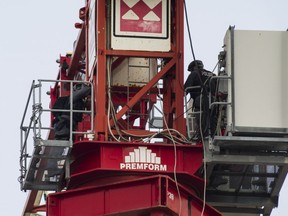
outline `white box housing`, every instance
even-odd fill
[[[287,132],[288,124],[288,40],[288,31],[258,31],[236,30],[232,29],[227,31],[224,41],[224,48],[226,51],[226,65],[225,70],[232,78],[228,83],[228,99],[233,105],[228,107],[228,123],[232,131],[264,132]]]

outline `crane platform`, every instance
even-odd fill
[[[222,212],[232,212],[236,215],[242,213],[258,215],[270,215],[273,208],[278,206],[279,193],[285,179],[288,169],[288,138],[282,137],[226,136],[216,137],[213,139],[212,146],[213,152],[207,149],[205,159],[207,166],[207,179],[210,179],[210,183],[207,188],[207,201],[213,206]],[[219,178],[221,178],[222,184],[213,184],[213,179],[217,179],[219,183]]]
[[[22,186],[22,190],[35,190],[56,191],[60,190],[62,186],[61,182],[63,177],[65,173],[65,165],[69,158],[69,153],[71,149],[71,142],[63,140],[41,140],[39,139],[35,141],[35,145],[34,150],[31,156],[29,168],[24,179]]]

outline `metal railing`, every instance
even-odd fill
[[[201,92],[202,88],[201,86],[192,86],[190,87],[189,87],[184,90],[185,106],[186,119],[187,135],[189,139],[192,139],[194,134],[196,133],[194,126],[195,126],[195,121],[196,116],[201,114],[203,111],[201,110],[197,111],[193,110],[193,105],[195,102],[189,104],[189,103],[192,98],[188,99],[189,92],[195,90],[199,90],[199,93],[202,94]],[[210,110],[215,107],[215,106],[220,105],[226,106],[231,105],[231,102],[223,101],[213,101],[212,99],[213,97],[210,91],[208,95],[209,106],[209,110]],[[209,86],[211,90],[211,82],[213,79],[222,80],[227,80],[232,78],[228,76],[212,76],[210,80],[209,81]],[[208,128],[210,128],[210,121],[208,121]],[[210,131],[209,134],[209,141],[211,137]]]
[[[21,121],[20,128],[20,174],[19,181],[22,187],[27,176],[27,172],[29,171],[28,164],[29,158],[31,163],[33,155],[32,150],[36,151],[36,147],[39,148],[39,141],[43,141],[44,131],[46,131],[47,140],[52,138],[49,135],[54,129],[50,120],[52,120],[52,112],[66,112],[70,116],[69,143],[69,148],[72,148],[73,142],[72,138],[74,134],[81,134],[88,135],[93,133],[94,112],[93,99],[91,100],[90,107],[85,110],[77,110],[73,108],[73,86],[76,84],[83,84],[91,86],[91,98],[93,98],[93,87],[90,82],[69,80],[38,80],[38,84],[33,80],[29,93],[23,116]],[[50,98],[46,102],[49,105],[45,106],[45,99],[42,94],[44,93],[43,89],[44,84],[49,84],[54,83],[56,88],[60,83],[67,83],[70,87],[70,109],[51,109],[49,106]],[[90,122],[90,128],[86,131],[79,131],[73,130],[73,114],[80,113],[86,114],[89,118]],[[44,113],[49,114],[49,119],[45,118]],[[49,140],[49,148],[51,148],[51,140]],[[29,111],[31,111],[31,117],[28,116]],[[55,141],[55,146],[59,147],[59,146]],[[33,145],[28,145],[29,142],[33,143]],[[41,142],[42,147],[45,142]],[[36,156],[39,157],[39,154]],[[46,125],[46,121],[48,125]],[[52,140],[53,143],[53,137]]]

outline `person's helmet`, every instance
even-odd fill
[[[200,60],[196,60],[192,61],[189,65],[187,70],[190,71],[191,71],[195,68],[199,69],[203,69],[204,67],[203,62]]]

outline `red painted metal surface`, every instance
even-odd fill
[[[71,216],[82,215],[92,216],[101,215],[144,215],[156,213],[160,215],[183,215],[181,216],[197,215],[201,214],[203,202],[195,196],[194,192],[182,186],[169,177],[160,175],[156,175],[151,177],[144,177],[136,180],[122,181],[101,186],[87,187],[49,195],[48,200],[47,213],[51,216],[58,216],[67,215]],[[209,215],[218,216],[222,215],[218,211],[206,205],[205,208],[204,216]]]
[[[97,1],[97,14],[96,12],[97,18],[97,26],[91,28],[97,28],[94,30],[98,33],[97,36],[97,51],[96,49],[97,57],[97,62],[95,70],[95,74],[93,75],[93,79],[95,82],[95,99],[97,112],[96,113],[94,126],[95,130],[95,134],[97,138],[101,134],[105,134],[105,138],[108,139],[107,128],[107,81],[106,79],[107,75],[106,62],[107,58],[105,53],[107,40],[106,35],[106,1],[100,0],[102,1]],[[89,46],[88,41],[86,41],[86,45]]]
[[[184,15],[183,10],[183,1],[171,1],[171,15],[172,19],[171,36],[171,50],[168,52],[132,51],[128,50],[113,50],[109,48],[109,35],[106,35],[106,24],[109,13],[106,5],[106,1],[101,0],[97,2],[97,12],[96,14],[97,26],[91,26],[90,28],[95,28],[97,40],[97,64],[96,64],[92,74],[87,74],[89,80],[93,80],[95,92],[95,110],[97,110],[94,123],[96,140],[100,140],[100,136],[106,140],[109,140],[107,114],[108,91],[106,78],[109,71],[107,67],[107,58],[116,57],[120,58],[127,57],[164,58],[165,62],[165,66],[145,85],[131,98],[126,103],[116,114],[116,123],[120,123],[123,121],[122,117],[140,101],[149,94],[148,93],[160,79],[163,79],[165,93],[163,95],[164,104],[163,105],[164,115],[169,128],[173,128],[183,134],[186,134],[186,130],[183,112],[183,81],[184,77],[183,70],[183,65],[184,61],[183,54],[183,34],[179,34],[179,32],[183,31],[183,19]],[[147,116],[149,110],[145,109],[140,115],[146,114]],[[115,123],[111,117],[110,124],[112,127]],[[88,41],[86,36],[86,46],[89,46]],[[125,97],[129,98],[130,94]],[[144,125],[144,121],[140,124]],[[87,28],[86,35],[88,32]]]
[[[130,143],[106,142],[84,141],[82,142],[75,143],[72,152],[72,157],[74,161],[71,165],[71,178],[68,187],[73,188],[88,184],[97,184],[97,180],[107,177],[111,178],[113,175],[117,177],[121,176],[138,176],[158,174],[161,173],[173,176],[176,171],[178,178],[178,180],[184,184],[189,184],[194,183],[194,188],[202,192],[203,185],[203,181],[195,175],[202,163],[203,154],[202,153],[202,146],[198,145],[191,146],[185,145],[156,144],[142,143]],[[152,160],[152,157],[157,158],[156,160]],[[89,179],[89,182],[84,179]]]
[[[184,136],[186,135],[183,103],[184,56],[183,33],[183,0],[171,0],[170,10],[171,22],[169,31],[171,39],[171,48],[168,52],[117,50],[110,50],[107,19],[110,15],[107,0],[97,0],[96,5],[96,21],[95,26],[88,26],[89,12],[88,7],[90,1],[87,1],[86,9],[81,8],[81,19],[86,21],[81,25],[76,25],[82,28],[72,57],[67,71],[59,71],[58,78],[73,79],[79,69],[83,66],[79,61],[83,52],[87,52],[89,44],[88,38],[89,28],[95,28],[97,45],[95,48],[97,61],[93,66],[90,74],[88,70],[88,57],[86,61],[86,80],[93,82],[95,112],[94,123],[94,140],[76,141],[73,146],[70,169],[70,177],[62,181],[68,191],[49,194],[47,205],[47,216],[106,215],[148,215],[153,216],[164,215],[201,215],[203,203],[201,199],[203,192],[203,179],[197,176],[197,171],[201,168],[203,158],[202,145],[196,145],[176,144],[162,135],[163,143],[145,143],[136,142],[134,137],[156,133],[145,129],[151,106],[156,103],[156,96],[160,91],[163,101],[163,117],[166,121],[161,130],[169,128],[177,131]],[[135,88],[130,88],[128,93],[120,96],[115,89],[111,99],[115,107],[121,106],[115,114],[115,119],[108,119],[108,97],[109,91],[107,81],[109,70],[117,67],[126,57],[157,58],[162,60],[164,65],[145,85]],[[203,216],[220,216],[221,214],[206,204]],[[121,136],[127,136],[131,142],[113,142],[113,136],[119,134],[119,127],[122,131]],[[33,191],[25,212],[32,211],[37,192]],[[85,131],[85,124],[90,124],[84,120],[79,126],[79,131]],[[141,125],[130,127],[134,122],[139,116]],[[132,109],[137,111],[136,115],[125,118]],[[163,86],[156,90],[155,86],[161,79]],[[117,61],[107,61],[112,58],[119,58]],[[126,135],[131,133],[135,136]]]

